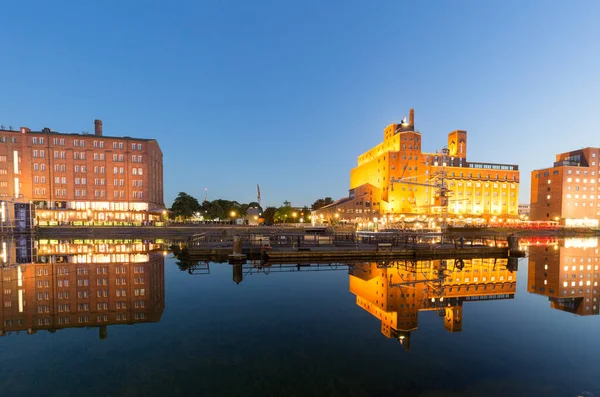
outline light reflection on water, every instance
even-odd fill
[[[2,336],[0,344],[4,364],[0,370],[0,395],[9,395],[247,395],[434,396],[483,395],[574,396],[581,392],[600,392],[597,379],[600,324],[597,307],[598,249],[589,242],[546,241],[529,245],[530,258],[511,268],[506,260],[435,261],[344,264],[261,266],[253,262],[240,266],[211,263],[182,264],[170,255],[163,257],[164,243],[144,240],[91,240],[38,242],[27,240],[8,244],[2,275]]]

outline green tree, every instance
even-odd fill
[[[292,217],[293,209],[291,206],[291,202],[290,202],[286,200],[283,206],[278,208],[275,213],[274,218],[275,222],[280,223],[284,223],[291,222],[293,221]]]
[[[332,198],[330,197],[324,197],[326,198],[321,198],[315,201],[312,205],[312,210],[316,210],[333,203],[334,202]]]
[[[272,224],[275,222],[275,213],[277,212],[277,208],[273,207],[268,207],[263,211],[262,212],[262,219],[263,217],[265,223]]]
[[[193,216],[193,214],[200,211],[201,207],[197,199],[191,196],[184,192],[180,192],[174,201],[171,207],[171,211],[173,211],[174,215],[183,219],[187,219]]]

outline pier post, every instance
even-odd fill
[[[233,238],[233,245],[232,252],[233,253],[228,256],[230,264],[237,263],[245,262],[246,260],[246,255],[242,253],[242,240],[241,236],[235,236]]]
[[[511,255],[519,250],[518,238],[519,237],[513,234],[512,234],[507,237],[509,251],[509,255]]]
[[[232,254],[235,255],[241,255],[242,253],[242,241],[241,236],[234,236],[233,239],[233,250]]]

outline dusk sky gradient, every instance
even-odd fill
[[[209,201],[219,198],[244,202],[256,201],[256,183],[260,184],[263,206],[279,206],[287,199],[295,206],[311,205],[318,198],[329,196],[337,199],[348,195],[350,169],[356,166],[357,156],[383,141],[383,128],[402,119],[414,107],[416,129],[422,133],[424,151],[432,152],[445,146],[447,133],[455,129],[468,130],[468,160],[518,164],[521,172],[520,203],[529,203],[531,170],[551,166],[557,153],[600,144],[600,1],[314,1],[41,1],[1,3],[0,124],[39,130],[45,126],[60,132],[93,131],[93,119],[103,119],[104,135],[157,138],[164,155],[165,204],[169,207],[180,190],[203,200],[206,187]]]

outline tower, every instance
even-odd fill
[[[458,332],[462,331],[462,306],[454,306],[446,307],[445,309],[444,328],[451,332]]]
[[[467,131],[461,130],[456,130],[448,133],[448,142],[449,156],[454,157],[466,159],[467,151]]]

